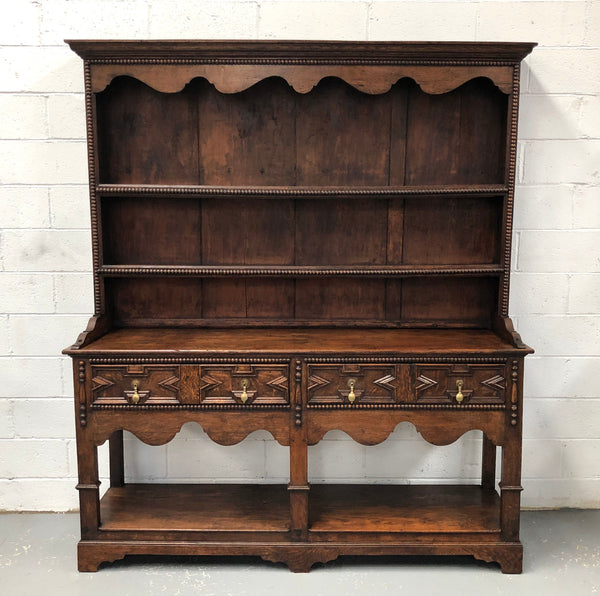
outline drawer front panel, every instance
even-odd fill
[[[416,403],[427,404],[501,404],[505,402],[506,382],[504,365],[481,364],[414,364],[412,368],[413,395]]]
[[[237,365],[199,365],[199,400],[201,405],[241,405],[245,406],[262,405],[286,405],[290,403],[289,392],[289,366],[285,364],[256,365],[252,364],[241,364]]]
[[[402,385],[402,381],[395,365],[358,364],[308,364],[308,404],[346,404],[395,403],[397,398],[398,388]]]
[[[180,384],[181,378],[179,365],[92,365],[92,403],[96,405],[164,405],[181,403],[180,398]]]

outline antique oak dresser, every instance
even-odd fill
[[[95,314],[67,354],[73,358],[81,528],[78,557],[81,572],[128,555],[256,555],[302,572],[342,555],[463,554],[498,563],[506,574],[522,571],[522,547],[519,538],[523,360],[532,350],[522,343],[508,316],[520,63],[535,43],[404,43],[237,41],[70,41],[70,47],[84,59],[94,278]],[[447,446],[472,429],[482,434],[481,482],[448,486],[309,484],[309,449],[335,428],[365,446],[382,443],[402,421],[411,423],[428,443]],[[154,446],[167,443],[189,421],[197,422],[213,441],[224,446],[240,443],[255,430],[267,430],[289,453],[288,484],[137,484],[124,481],[123,430]],[[111,486],[100,499],[97,447],[109,441]],[[496,448],[501,447],[501,475],[496,487]]]

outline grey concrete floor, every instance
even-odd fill
[[[94,596],[163,595],[176,596],[188,594],[226,596],[275,594],[313,596],[401,594],[464,596],[473,594],[486,596],[532,594],[536,596],[600,594],[600,510],[590,511],[564,510],[554,511],[523,512],[521,537],[526,550],[523,575],[503,575],[497,565],[479,562],[470,557],[345,557],[324,565],[316,565],[309,574],[293,574],[282,565],[264,562],[258,558],[172,557],[167,558],[133,557],[102,567],[98,573],[77,573],[76,568],[76,545],[78,538],[78,516],[74,514],[0,514],[0,595],[5,596],[64,596],[77,595]]]

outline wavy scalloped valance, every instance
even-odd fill
[[[510,94],[513,84],[513,70],[511,66],[461,66],[383,65],[377,66],[332,64],[326,65],[267,64],[92,64],[92,91],[98,93],[105,89],[115,77],[129,76],[142,82],[159,92],[173,93],[181,91],[193,78],[206,78],[221,93],[230,94],[244,91],[262,80],[272,77],[281,77],[298,93],[307,94],[324,78],[336,76],[361,92],[374,95],[386,93],[399,79],[408,78],[413,79],[426,94],[442,94],[453,90],[473,79],[483,77],[490,79],[503,93]]]

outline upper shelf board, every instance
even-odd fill
[[[536,43],[402,42],[213,41],[106,41],[66,40],[72,49],[92,65],[92,92],[97,93],[106,88],[115,77],[126,75],[136,78],[158,91],[172,93],[180,91],[195,77],[204,77],[223,93],[238,93],[269,77],[281,77],[298,93],[309,93],[324,77],[338,77],[362,92],[370,94],[384,94],[401,78],[411,78],[428,94],[446,93],[477,77],[488,77],[504,93],[509,94],[513,88],[513,66],[529,54]]]

